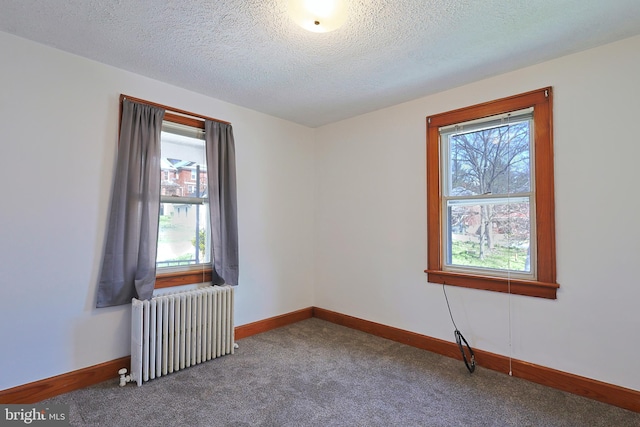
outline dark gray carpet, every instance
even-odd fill
[[[471,376],[461,362],[316,319],[310,319],[292,325],[241,340],[235,354],[219,358],[144,384],[139,388],[131,384],[121,389],[115,380],[46,400],[42,403],[69,404],[71,424],[78,426],[387,426],[572,426],[586,427],[640,426],[640,414],[480,368]]]

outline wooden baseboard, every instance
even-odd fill
[[[236,341],[237,340],[244,338],[284,326],[310,318],[313,316],[313,307],[306,308],[270,318],[244,325],[236,327],[234,332]]]
[[[130,356],[121,358],[49,378],[0,391],[0,403],[5,404],[28,404],[33,403],[65,393],[83,388],[111,379],[118,378],[117,371],[123,367],[130,368]]]
[[[0,391],[0,404],[26,404],[35,403],[65,393],[83,388],[111,379],[118,378],[117,371],[123,367],[130,368],[130,356],[122,358],[52,377]],[[236,340],[290,324],[312,317],[313,309],[311,307],[249,324],[236,327],[234,332]]]
[[[581,396],[589,398],[636,412],[640,412],[640,391],[625,388],[519,360],[511,360],[511,366],[512,375],[523,379]],[[457,344],[365,320],[323,309],[314,307],[313,316],[324,320],[432,352],[462,360]],[[489,369],[508,374],[509,370],[509,361],[507,357],[480,350],[474,349],[475,357],[477,365]]]
[[[462,359],[457,346],[453,343],[316,307],[311,307],[234,328],[237,340],[314,317],[432,352],[458,359]],[[564,372],[518,360],[511,360],[512,375],[523,379],[640,413],[640,391],[625,388]],[[29,404],[108,380],[117,378],[117,372],[121,367],[130,367],[130,356],[31,383],[0,391],[0,404]],[[482,367],[504,373],[509,373],[509,361],[507,357],[476,349],[474,351],[477,364]]]

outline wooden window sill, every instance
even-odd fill
[[[551,283],[518,279],[509,279],[498,277],[481,276],[435,270],[424,270],[427,274],[429,282],[469,288],[487,290],[506,293],[544,298],[549,299],[557,299],[556,292],[559,287],[557,283]]]
[[[199,283],[208,282],[212,281],[212,270],[210,267],[204,269],[162,273],[156,275],[156,281],[155,288],[157,289]]]

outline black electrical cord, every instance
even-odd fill
[[[474,372],[476,365],[475,360],[475,356],[473,351],[464,337],[460,332],[457,327],[453,318],[451,310],[445,288],[445,284],[443,284],[443,291],[447,305],[450,316],[455,329],[454,334],[456,341],[462,355],[463,360],[466,367],[470,373]],[[466,346],[467,350],[466,353],[464,346]]]

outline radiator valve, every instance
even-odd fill
[[[118,371],[118,373],[120,376],[120,381],[119,385],[122,387],[126,385],[127,383],[132,381],[131,375],[126,375],[127,373],[127,368],[123,368]]]

